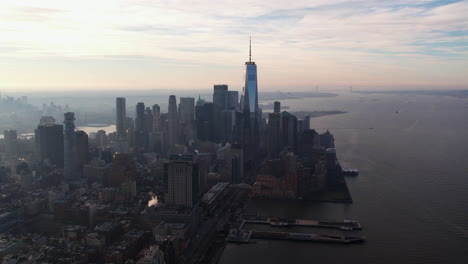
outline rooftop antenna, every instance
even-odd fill
[[[251,61],[251,36],[249,36],[249,64]]]

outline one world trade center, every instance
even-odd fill
[[[243,94],[242,110],[244,118],[244,148],[248,153],[252,155],[258,152],[258,138],[259,140],[258,115],[259,111],[258,106],[258,94],[257,71],[257,67],[255,63],[251,61],[251,43],[250,41],[249,50],[249,61],[245,63],[246,67],[245,84]],[[254,160],[252,156],[250,160]],[[254,148],[249,150],[248,148]],[[248,160],[250,159],[246,157]]]

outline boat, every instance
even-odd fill
[[[359,173],[357,169],[349,168],[343,168],[342,171],[343,175],[348,176],[357,176]]]

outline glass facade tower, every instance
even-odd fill
[[[249,61],[245,63],[246,67],[245,84],[243,92],[242,107],[241,105],[244,118],[244,134],[243,138],[244,144],[244,150],[251,155],[253,155],[258,151],[257,145],[259,137],[258,115],[259,111],[258,106],[258,94],[257,71],[257,67],[255,63],[251,61],[251,44],[249,50]],[[246,160],[253,160],[253,157],[245,156]],[[254,149],[247,149],[252,148]]]

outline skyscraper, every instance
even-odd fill
[[[145,113],[145,106],[143,102],[139,102],[136,106],[136,110],[135,131],[134,133],[135,137],[135,151],[141,152],[145,152],[147,150],[148,142],[148,133],[146,132],[145,125],[145,119],[146,114]]]
[[[167,193],[165,197],[167,205],[174,206],[183,206],[191,208],[198,202],[198,191],[199,187],[198,168],[196,161],[195,163],[192,155],[174,155],[170,157],[170,161],[164,164],[164,177],[167,187]]]
[[[135,129],[137,132],[140,131],[144,131],[144,119],[145,107],[143,102],[139,102],[136,106],[136,112]]]
[[[153,130],[153,113],[151,109],[152,108],[146,107],[144,114],[144,131],[147,132],[152,132]]]
[[[96,139],[97,145],[100,150],[103,150],[107,148],[107,138],[106,131],[104,130],[98,130],[96,135]]]
[[[153,111],[152,109],[153,115],[153,132],[156,132],[161,130],[161,121],[160,110],[160,106],[158,104],[154,104],[156,105],[153,105]]]
[[[177,105],[176,100],[176,96],[174,95],[170,95],[169,99],[168,112],[168,142],[169,146],[174,145],[178,143],[178,123],[179,125],[178,118]]]
[[[210,141],[215,142],[218,140],[222,130],[222,125],[220,121],[220,116],[221,112],[220,111],[219,106],[213,103],[206,103],[196,107],[196,114],[197,138],[203,141]]]
[[[293,115],[288,112],[285,111],[281,113],[281,136],[283,140],[282,144],[284,148],[285,147],[289,147],[291,152],[297,153],[298,148],[297,147],[298,140],[297,136],[298,132],[298,122],[297,117]]]
[[[244,96],[243,101],[243,111],[247,110],[250,112],[251,124],[255,125],[256,120],[257,122],[258,102],[258,95],[257,72],[257,67],[255,63],[251,61],[251,47],[249,50],[249,61],[245,63],[246,67],[245,85],[243,95]],[[253,126],[251,127],[254,129],[256,128]]]
[[[271,113],[269,114],[268,125],[268,154],[269,158],[276,158],[281,151],[282,150],[281,123],[281,115],[282,114],[274,112],[276,113]]]
[[[229,98],[228,85],[222,84],[217,84],[219,85],[214,85],[213,99],[213,103],[217,105],[223,110],[224,110],[228,109],[229,105]]]
[[[35,140],[38,159],[41,163],[44,163],[62,168],[64,164],[64,142],[63,125],[55,124],[40,124],[35,131]]]
[[[81,130],[77,130],[79,131],[75,131],[76,149],[76,166],[81,175],[82,170],[83,166],[87,164],[88,162],[88,154],[89,150],[88,135],[87,133]]]
[[[310,128],[310,116],[308,115],[304,117],[304,130],[309,130]]]
[[[195,99],[192,97],[181,97],[179,105],[179,133],[181,142],[185,144],[189,144],[194,138],[194,133],[195,111]]]
[[[15,130],[4,130],[5,151],[5,153],[8,155],[6,156],[12,157],[17,154],[18,150],[17,133],[17,131]]]
[[[161,117],[160,108],[158,104],[154,104],[156,105],[153,105],[153,130],[151,134],[150,135],[150,148],[154,151],[158,153],[162,153],[164,148],[163,147],[163,143],[164,135],[161,122]]]
[[[228,91],[229,103],[228,109],[233,110],[239,111],[239,95],[238,91]]]
[[[120,139],[126,139],[127,134],[126,131],[127,127],[126,120],[127,122],[126,111],[126,105],[125,98],[119,97],[117,98],[116,99],[116,126],[117,138]]]
[[[73,177],[76,161],[76,156],[75,158],[76,150],[76,146],[75,129],[74,120],[75,120],[73,112],[68,112],[64,114],[64,177],[67,181]]]
[[[280,113],[281,111],[281,103],[278,101],[274,101],[274,113]]]
[[[243,127],[243,139],[244,151],[246,155],[244,155],[244,160],[247,162],[251,162],[255,159],[255,155],[258,151],[259,128],[258,127],[258,102],[257,67],[255,63],[251,61],[251,43],[250,41],[249,50],[249,61],[245,63],[246,67],[245,84],[243,92],[242,105],[242,110],[244,118]]]

